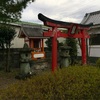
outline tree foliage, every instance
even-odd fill
[[[0,22],[8,22],[15,21],[21,18],[21,14],[22,10],[26,8],[27,4],[32,1],[35,1],[33,0],[0,0]]]
[[[4,60],[6,65],[5,65],[5,69],[7,72],[10,72],[10,46],[11,46],[11,41],[14,39],[16,32],[15,29],[12,28],[7,26],[2,26],[0,25],[0,46],[3,50],[4,51],[4,49],[6,49],[6,51],[4,55],[4,52],[3,52],[3,58],[2,59]],[[6,54],[6,55],[5,55]]]
[[[6,58],[6,71],[10,71],[10,50],[11,42],[13,39],[16,33],[15,30],[10,27],[9,26],[9,21],[10,23],[14,21],[18,21],[21,17],[21,12],[24,11],[22,10],[26,8],[28,3],[32,1],[35,1],[33,0],[0,0],[0,47],[3,49],[7,48],[5,49],[7,49],[6,52],[7,50],[6,55],[7,53]]]
[[[53,50],[52,49],[52,39],[50,38],[48,38],[45,42],[47,46],[49,51]],[[62,41],[61,44],[57,39],[57,47],[59,50],[59,47],[63,45]]]
[[[77,40],[73,38],[66,38],[66,44],[71,47],[71,49],[69,53],[71,57],[71,64],[74,64],[77,57]]]
[[[0,46],[2,49],[6,48],[10,48],[11,44],[11,41],[14,39],[16,32],[13,28],[6,26],[0,26]]]

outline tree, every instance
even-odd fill
[[[52,49],[52,39],[50,38],[48,38],[45,42],[48,48],[48,51],[51,51]],[[60,43],[57,39],[57,47],[59,50],[59,47],[63,45],[63,42]]]
[[[75,64],[75,63],[77,56],[77,40],[73,38],[66,38],[66,44],[70,47],[71,47],[69,54],[70,54],[71,60],[71,65]]]
[[[18,21],[21,17],[21,12],[24,11],[22,10],[26,8],[28,3],[32,1],[35,1],[33,0],[0,0],[0,22],[7,22]]]
[[[6,71],[10,71],[9,65],[9,61],[10,51],[11,42],[15,35],[15,30],[9,27],[9,23],[16,21],[18,21],[21,17],[21,12],[24,11],[22,10],[26,8],[28,3],[32,1],[32,2],[35,0],[0,0],[0,45],[2,49],[6,49],[4,48],[8,49],[5,51],[7,51],[6,55],[7,53],[6,67]]]
[[[15,29],[12,28],[7,26],[0,26],[0,45],[4,52],[4,48],[6,51],[5,55],[6,53],[6,57],[3,52],[3,60],[7,61],[6,62],[6,64],[5,68],[8,73],[10,70],[10,52],[11,42],[14,38],[16,33]],[[7,59],[4,59],[5,58]]]
[[[8,26],[1,26],[0,24],[0,46],[2,49],[9,48],[11,46],[11,42],[13,39],[16,33],[14,29]]]
[[[10,34],[8,34],[7,30],[8,32],[9,30],[9,32],[13,30],[7,26],[9,26],[8,22],[9,23],[10,22],[19,20],[21,17],[21,12],[24,11],[22,10],[26,8],[28,3],[32,1],[32,2],[36,0],[0,0],[0,25],[1,23],[0,27],[1,35],[0,33],[1,39],[0,37],[1,41],[0,39],[0,45],[3,49],[4,47],[3,43],[4,45],[4,43],[9,44],[7,40],[5,41],[3,41],[4,39],[9,37],[10,38],[12,38],[12,36],[9,36],[13,34],[8,33]],[[3,28],[2,26],[3,24]],[[13,39],[9,39],[11,40]]]

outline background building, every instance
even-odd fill
[[[88,54],[90,58],[96,58],[100,57],[100,11],[96,11],[94,12],[86,13],[81,23],[82,24],[88,24],[93,23],[93,25],[88,32],[90,35],[90,39],[88,39]],[[81,55],[80,50],[79,48],[78,51],[78,55]]]

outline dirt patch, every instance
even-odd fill
[[[4,71],[0,71],[0,89],[5,88],[6,88],[10,85],[15,83],[19,81],[20,80],[15,79],[15,77],[18,73],[19,72],[18,69],[14,69],[13,71],[9,72],[9,73]]]

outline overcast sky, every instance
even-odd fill
[[[29,3],[27,7],[24,11],[23,9],[22,16],[21,20],[24,21],[35,23],[42,23],[38,18],[38,14],[41,13],[45,15],[50,18],[62,21],[71,22],[75,22],[80,23],[86,13],[92,12],[100,10],[100,0],[34,0],[36,1],[30,4]]]

